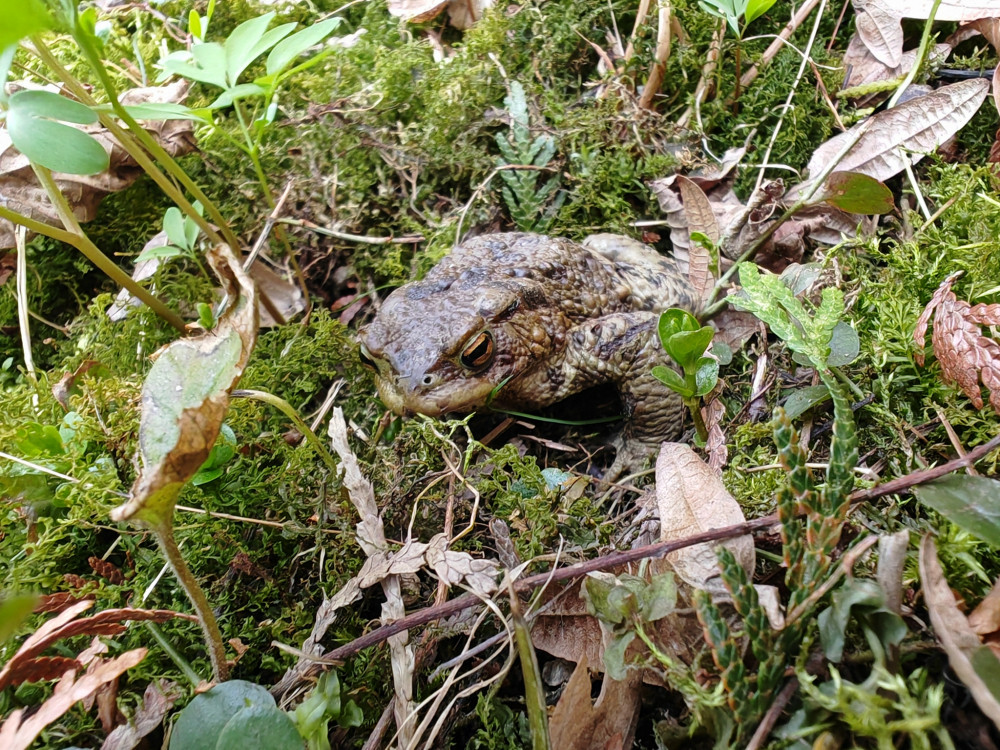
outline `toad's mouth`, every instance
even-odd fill
[[[416,389],[407,389],[401,379],[377,377],[376,382],[380,398],[388,409],[401,416],[408,417],[417,414],[434,417],[443,417],[450,414],[464,414],[486,407],[496,387],[493,383],[482,381],[476,382],[462,381],[457,383],[440,385],[430,391],[422,392]]]

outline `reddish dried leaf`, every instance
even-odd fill
[[[54,680],[60,678],[68,671],[76,671],[83,667],[77,660],[69,657],[53,656],[55,657],[40,657],[18,664],[17,668],[10,676],[9,685],[19,685],[26,682],[36,682],[44,680]]]
[[[88,558],[88,562],[92,569],[100,576],[106,579],[110,583],[114,585],[119,585],[124,583],[124,577],[120,569],[114,564],[100,558],[93,556]]]
[[[51,594],[43,595],[34,609],[34,613],[42,613],[61,612],[82,600],[78,595],[72,592],[58,592]]]
[[[19,674],[23,664],[36,658],[46,649],[61,639],[78,635],[116,635],[126,629],[122,622],[147,620],[157,622],[163,622],[174,617],[195,618],[168,610],[150,610],[127,608],[111,609],[77,620],[73,618],[94,604],[92,600],[84,600],[70,607],[44,624],[33,634],[27,638],[20,648],[0,671],[0,691],[12,684],[14,675]]]
[[[101,665],[99,669],[76,680],[72,673],[67,674],[56,684],[53,694],[31,716],[25,716],[25,709],[20,709],[13,711],[0,728],[0,746],[6,750],[27,750],[36,738],[47,725],[58,719],[76,703],[90,695],[102,685],[116,679],[122,673],[139,663],[145,656],[147,651],[144,647],[126,653]]]
[[[158,727],[174,704],[181,697],[182,692],[173,682],[151,683],[146,687],[142,702],[129,722],[118,727],[109,734],[102,745],[100,750],[133,750],[143,738]]]
[[[957,299],[951,288],[960,273],[954,273],[944,280],[919,318],[914,333],[915,342],[922,348],[928,325],[933,315],[932,347],[941,367],[943,380],[959,387],[979,410],[984,406],[979,382],[989,390],[989,403],[1000,414],[1000,343],[982,334],[980,325],[996,325],[1000,318],[1000,305],[977,305],[973,307],[966,301]],[[923,354],[919,350],[915,358],[919,364],[924,365]]]

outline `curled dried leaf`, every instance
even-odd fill
[[[943,381],[958,385],[977,408],[982,409],[984,405],[980,383],[988,389],[990,405],[1000,414],[1000,343],[984,334],[979,326],[1000,325],[1000,304],[978,304],[974,306],[963,300],[958,300],[951,289],[960,272],[947,277],[937,289],[918,320],[914,332],[914,338],[919,348],[915,358],[919,365],[924,365],[923,345],[927,329],[933,318],[932,349],[941,366]]]

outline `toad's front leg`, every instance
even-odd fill
[[[657,365],[676,367],[659,342],[657,331],[658,314],[651,312],[629,312],[612,314],[579,325],[568,333],[566,349],[549,363],[518,383],[518,390],[530,399],[530,393],[546,393],[549,404],[598,384],[613,383],[618,387],[626,422],[620,437],[615,441],[619,451],[605,478],[614,479],[626,471],[641,468],[649,458],[656,454],[662,441],[677,438],[683,426],[684,408],[682,399],[652,375],[652,368]]]

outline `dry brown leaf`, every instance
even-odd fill
[[[77,380],[92,369],[101,363],[94,360],[87,359],[80,364],[73,373],[65,373],[57,383],[53,384],[51,389],[54,397],[65,410],[69,411],[70,407],[69,403],[69,399],[76,387]]]
[[[728,450],[725,436],[721,425],[725,410],[720,398],[721,386],[721,381],[705,399],[705,404],[702,408],[702,414],[704,422],[708,430],[708,436],[705,447],[709,460],[708,464],[713,471],[720,473],[727,463],[728,457]]]
[[[873,56],[858,33],[851,38],[841,63],[847,73],[841,89],[846,89],[863,86],[867,84],[895,79],[911,70],[916,61],[917,49],[904,52],[901,56],[899,64],[894,67],[888,66]],[[934,67],[939,64],[943,64],[950,54],[956,42],[950,38],[947,42],[936,44],[929,53],[930,65]],[[858,107],[871,106],[890,97],[892,91],[879,91],[862,95],[852,99]]]
[[[86,176],[55,173],[56,182],[70,203],[77,219],[82,222],[90,221],[96,215],[98,206],[107,194],[125,189],[145,172],[103,127],[98,124],[79,127],[94,136],[110,155],[110,168],[103,173]],[[5,129],[0,129],[0,191],[6,207],[42,222],[63,227],[46,193],[37,182],[28,159],[14,149]],[[193,123],[185,119],[145,123],[144,127],[172,157],[180,156],[194,150]],[[188,85],[185,81],[167,86],[133,89],[122,94],[122,102],[126,104],[179,102],[184,99]],[[15,247],[14,228],[9,221],[0,218],[0,248]]]
[[[92,600],[83,600],[66,609],[39,627],[34,634],[28,636],[16,652],[0,671],[0,691],[9,686],[32,680],[36,663],[43,652],[58,640],[80,635],[116,635],[124,630],[123,621],[141,621],[164,622],[175,617],[194,618],[169,610],[151,610],[128,608],[108,609],[85,618],[76,619],[78,615],[95,604]],[[74,659],[75,663],[80,667],[80,660]],[[45,670],[45,665],[36,668]]]
[[[695,182],[679,174],[676,180],[687,220],[689,233],[699,232],[705,235],[717,248],[721,237],[721,232],[710,202],[703,190]],[[691,241],[689,248],[688,278],[699,299],[706,299],[713,287],[715,280],[711,272],[711,256],[708,250],[699,243]]]
[[[141,703],[128,723],[120,725],[108,734],[101,746],[101,750],[133,750],[142,740],[159,726],[166,715],[183,693],[177,685],[171,682],[158,680],[147,685]]]
[[[975,633],[981,636],[989,635],[1000,631],[1000,580],[999,578],[987,595],[968,616],[968,623]]]
[[[745,517],[739,505],[725,488],[719,476],[688,445],[679,443],[663,443],[656,464],[656,493],[661,525],[661,541],[678,540],[717,528],[744,522]],[[720,589],[718,560],[713,545],[700,544],[670,553],[664,557],[681,579],[693,587],[711,590]],[[744,569],[751,573],[754,569],[755,551],[752,537],[748,535],[724,542]]]
[[[447,7],[451,25],[458,29],[463,30],[470,28],[482,17],[484,11],[493,5],[493,0],[389,0],[388,7],[390,14],[412,23],[422,23],[433,19]]]
[[[958,608],[955,598],[946,580],[938,558],[933,539],[928,535],[921,540],[919,560],[922,589],[934,630],[948,656],[949,664],[969,690],[979,708],[1000,728],[1000,701],[980,675],[976,665],[981,664],[995,673],[1000,669],[997,658],[990,649],[982,644],[966,618]]]
[[[31,716],[25,717],[25,709],[18,709],[11,713],[0,728],[0,746],[6,750],[27,750],[44,728],[61,717],[77,702],[89,696],[106,683],[116,680],[121,674],[141,662],[148,651],[144,647],[125,653],[116,658],[102,663],[98,669],[76,680],[72,671],[67,671],[56,685],[52,694]]]
[[[982,79],[972,79],[942,87],[931,93],[908,101],[888,110],[877,113],[866,121],[829,140],[816,149],[808,165],[808,173],[814,180],[852,140],[858,139],[837,165],[837,170],[862,173],[880,181],[888,179],[933,151],[959,131],[978,110],[990,88],[989,82]],[[858,137],[857,132],[863,126],[867,129]],[[796,188],[801,192],[805,185]]]
[[[328,431],[332,446],[339,458],[344,472],[343,484],[361,519],[357,526],[357,541],[369,558],[386,554],[388,548],[372,485],[364,475],[356,456],[349,443],[347,425],[340,407],[334,409]],[[417,723],[410,720],[416,713],[416,706],[413,700],[413,678],[415,666],[414,648],[409,642],[408,634],[404,631],[389,638],[395,702],[394,713],[400,744],[406,747],[414,735]],[[399,575],[389,574],[380,580],[385,598],[382,607],[382,621],[385,623],[405,617],[405,611]],[[321,624],[319,613],[308,643],[311,649],[319,649],[319,637],[317,631]],[[350,582],[342,591],[344,601],[351,596],[353,587]],[[303,668],[303,659],[282,680],[290,680],[294,671]],[[332,622],[334,611],[324,611],[324,623]]]
[[[995,0],[941,0],[939,5],[934,15],[935,21],[957,21],[964,22],[979,19],[1000,16],[1000,4]],[[934,6],[934,0],[880,0],[887,11],[905,18],[928,19]]]
[[[641,676],[638,671],[630,671],[625,680],[616,681],[605,675],[602,682],[600,694],[596,702],[591,702],[591,680],[586,659],[578,663],[549,719],[551,746],[560,750],[622,750],[632,748],[640,704]]]
[[[111,562],[102,559],[95,556],[88,557],[88,563],[95,572],[113,585],[119,585],[124,582],[124,576],[119,568]]]
[[[888,6],[888,0],[854,0],[857,33],[867,49],[879,61],[891,69],[900,66],[902,60],[904,37],[899,15]]]
[[[924,363],[923,347],[927,328],[933,317],[932,349],[941,366],[943,381],[952,384],[957,384],[979,410],[984,406],[979,380],[989,391],[989,403],[1000,414],[1000,344],[995,340],[983,335],[980,326],[1000,325],[1000,304],[979,304],[972,306],[966,301],[958,299],[951,289],[960,272],[947,277],[937,289],[918,320],[913,335],[918,347],[915,359],[922,367]]]
[[[589,614],[587,605],[580,596],[581,579],[561,586],[553,585],[545,589],[539,611],[531,626],[531,640],[535,648],[567,661],[578,662],[584,659],[597,671],[604,671],[604,632],[597,618]],[[655,642],[666,648],[671,656],[685,664],[692,664],[704,647],[703,629],[697,618],[696,611],[686,592],[682,590],[679,594],[678,608],[673,614],[646,625],[647,631]],[[629,647],[626,656],[628,662],[649,658],[642,643],[637,638]],[[668,564],[661,560],[653,560],[650,569],[651,575],[657,575],[670,569]],[[643,680],[651,684],[663,684],[653,671],[645,670]],[[609,571],[612,576],[629,572],[622,568]]]

